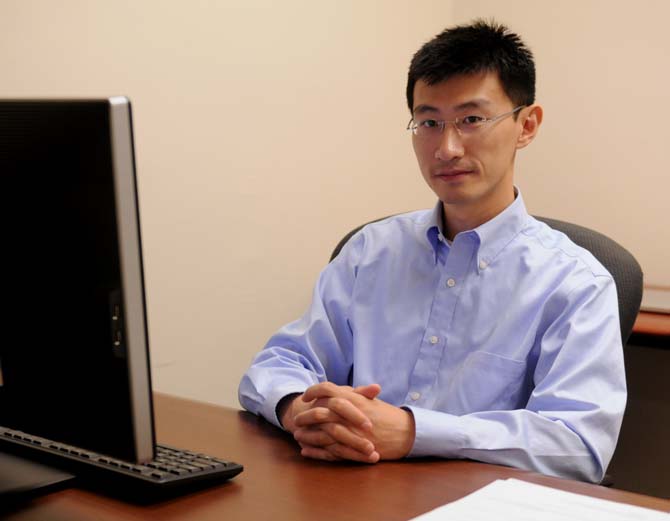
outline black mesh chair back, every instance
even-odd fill
[[[622,342],[625,345],[632,331],[640,306],[643,288],[643,273],[639,264],[630,252],[609,237],[588,228],[567,222],[554,219],[536,216],[536,218],[553,228],[564,233],[575,243],[591,252],[610,273],[614,279],[617,291]],[[365,225],[364,224],[355,228],[343,237],[332,252],[330,260],[334,259],[349,239]],[[371,221],[369,224],[384,219],[385,217]]]

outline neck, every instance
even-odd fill
[[[516,196],[512,187],[503,197],[498,197],[494,200],[487,203],[479,201],[475,204],[469,204],[465,203],[457,204],[442,203],[443,211],[443,228],[448,239],[453,241],[457,234],[464,231],[471,230],[494,218],[512,204]]]

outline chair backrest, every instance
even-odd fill
[[[535,218],[547,224],[552,228],[564,233],[575,243],[591,252],[610,273],[614,279],[617,291],[622,341],[625,345],[632,331],[640,306],[643,288],[643,273],[639,264],[630,252],[609,237],[588,228],[571,223],[554,219],[536,216]],[[330,258],[331,262],[351,237],[365,225],[384,219],[383,217],[357,227],[345,235],[336,246]]]

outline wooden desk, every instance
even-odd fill
[[[670,512],[670,501],[541,475],[509,468],[471,462],[435,460],[385,462],[371,466],[345,463],[339,464],[317,462],[301,458],[291,438],[265,422],[245,412],[159,395],[155,401],[159,442],[203,451],[243,463],[246,470],[230,482],[180,498],[149,506],[137,506],[82,490],[70,489],[39,498],[9,514],[8,520],[72,521],[89,520],[166,520],[191,519],[200,521],[247,520],[297,521],[310,519],[339,520],[405,520],[457,499],[497,479],[512,477],[571,491]]]
[[[616,487],[645,494],[670,498],[670,453],[666,445],[670,437],[670,384],[667,377],[670,366],[670,314],[640,312],[629,340],[624,350],[628,396],[628,401],[616,450],[608,471],[612,476]]]
[[[654,313],[641,311],[639,314],[633,327],[633,333],[638,334],[659,336],[670,337],[670,314]]]

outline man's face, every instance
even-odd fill
[[[459,133],[453,124],[445,125],[443,132],[430,136],[413,135],[413,145],[423,177],[442,202],[448,217],[451,208],[461,214],[477,215],[488,220],[500,212],[513,201],[513,169],[516,149],[525,146],[518,141],[523,132],[522,114],[516,119],[510,115],[484,126],[476,131]],[[429,85],[420,79],[414,86],[413,120],[418,124],[427,120],[453,120],[470,116],[491,118],[510,111],[515,108],[505,93],[496,73],[485,72],[471,75],[459,75],[437,84]]]

